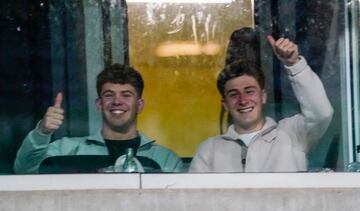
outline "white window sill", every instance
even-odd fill
[[[279,188],[360,188],[360,173],[249,173],[227,174],[215,173],[213,174],[93,174],[39,175],[10,175],[0,176],[0,191],[23,191],[46,190],[85,190],[108,189],[216,189],[221,188],[225,189],[234,188],[254,188],[258,189]]]

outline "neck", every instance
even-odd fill
[[[234,123],[234,130],[239,134],[246,134],[258,131],[262,129],[265,124],[265,119],[263,118],[262,120],[255,125],[250,125],[252,126],[245,127],[241,125],[237,124]]]
[[[102,134],[104,138],[104,139],[119,140],[127,140],[132,139],[138,136],[138,134],[136,128],[134,127],[124,130],[115,130],[108,127],[103,126],[102,130]]]

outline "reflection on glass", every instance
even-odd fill
[[[346,80],[347,92],[347,106],[348,124],[342,127],[347,128],[348,137],[346,137],[348,140],[347,164],[344,169],[345,171],[354,172],[360,172],[360,111],[360,95],[359,88],[360,90],[359,79],[359,31],[360,27],[359,14],[359,0],[352,0],[347,2],[345,9],[345,14],[346,16],[344,24],[346,28],[345,32],[346,40],[345,46],[347,59],[346,60],[348,67],[345,73]]]

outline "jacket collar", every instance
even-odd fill
[[[88,136],[86,142],[89,143],[94,143],[100,145],[104,145],[105,147],[105,141],[102,135],[101,130],[100,128],[94,135],[92,135]],[[138,133],[140,137],[140,144],[139,149],[144,147],[145,149],[148,145],[148,144],[156,142],[154,141],[156,140],[152,140],[142,133],[138,132]]]
[[[264,141],[269,142],[273,141],[277,135],[277,131],[274,129],[277,127],[277,123],[271,118],[270,117],[266,117],[264,126],[263,127],[260,131],[254,138],[255,141],[260,135]],[[227,132],[221,136],[224,140],[228,140],[233,141],[239,138],[239,134],[235,131],[234,126],[233,124],[229,126]]]

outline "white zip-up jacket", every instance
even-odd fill
[[[326,131],[331,121],[333,113],[332,107],[327,97],[323,86],[319,78],[311,69],[305,60],[302,56],[300,60],[297,64],[289,67],[285,66],[293,90],[300,104],[301,113],[281,120],[277,123],[272,119],[267,116],[264,126],[257,135],[253,137],[247,148],[242,141],[237,139],[239,135],[234,129],[233,125],[230,126],[225,134],[209,138],[199,146],[198,150],[190,165],[189,172],[294,172],[307,170],[307,162],[306,155],[312,146],[314,146]]]

